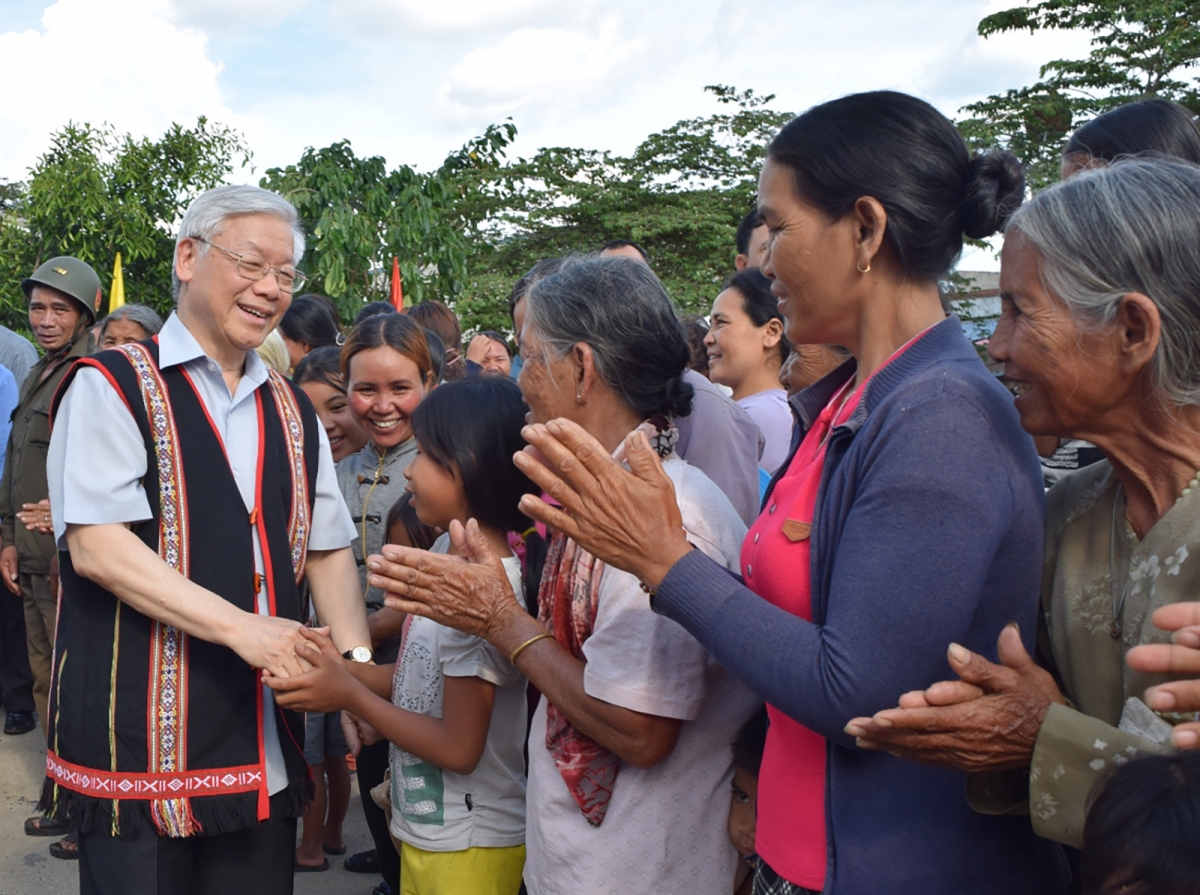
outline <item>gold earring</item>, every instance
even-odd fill
[[[861,267],[860,267],[856,261],[856,270],[861,274],[865,274],[871,271],[871,264],[869,262],[865,270]]]

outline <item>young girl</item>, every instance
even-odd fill
[[[310,650],[313,671],[287,680],[270,679],[282,705],[313,710],[346,709],[379,730],[392,744],[392,831],[401,853],[401,892],[407,895],[516,895],[524,866],[524,744],[526,728],[525,682],[507,659],[481,639],[460,633],[424,618],[414,618],[407,626],[400,664],[395,668],[344,663],[326,637],[306,632],[322,653]],[[519,498],[538,489],[513,466],[511,456],[521,448],[525,408],[517,385],[502,377],[477,377],[449,383],[427,396],[411,417],[419,451],[405,473],[417,516],[424,525],[446,529],[452,520],[473,518],[502,560],[515,593],[524,594],[520,564],[508,545],[508,532],[528,530],[529,522],[517,509]],[[433,549],[453,549],[444,535]]]
[[[788,457],[793,421],[786,394],[779,381],[780,369],[792,349],[784,333],[784,322],[769,280],[758,269],[748,269],[732,277],[713,303],[709,333],[703,341],[708,350],[710,380],[733,389],[733,399],[749,413],[758,426],[765,440],[760,466],[770,474]]]
[[[294,383],[302,388],[311,400],[328,437],[334,461],[337,462],[361,450],[367,442],[367,435],[350,410],[344,377],[341,368],[341,349],[333,345],[312,349],[296,365],[293,377]]]

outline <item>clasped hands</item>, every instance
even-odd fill
[[[1015,624],[1002,630],[998,643],[998,665],[958,645],[951,645],[947,657],[959,680],[938,682],[925,690],[902,694],[897,708],[883,710],[870,718],[853,718],[844,729],[862,749],[884,751],[913,761],[955,768],[967,772],[1028,767],[1040,727],[1052,703],[1067,703],[1050,674],[1035,664],[1024,648]],[[1130,668],[1147,673],[1200,674],[1200,603],[1181,603],[1159,608],[1151,618],[1158,628],[1174,632],[1173,643],[1136,646],[1126,655]],[[1200,681],[1192,679],[1162,684],[1146,690],[1145,702],[1157,711],[1200,711]],[[1180,749],[1200,746],[1200,723],[1188,723],[1175,726],[1171,742]]]

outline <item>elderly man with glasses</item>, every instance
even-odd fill
[[[68,811],[82,820],[79,846],[81,895],[254,892],[259,895],[291,892],[296,821],[312,790],[302,751],[303,717],[277,707],[260,677],[300,674],[310,666],[297,651],[304,609],[300,582],[306,577],[317,613],[341,649],[369,662],[369,639],[350,546],[354,528],[340,496],[327,438],[303,392],[266,368],[254,350],[278,322],[304,278],[294,266],[305,245],[294,207],[275,194],[247,185],[209,190],[193,203],[181,223],[174,266],[177,306],[156,340],[102,352],[75,365],[51,411],[56,420],[47,466],[62,579],[54,684],[51,691],[46,803],[53,815]]]

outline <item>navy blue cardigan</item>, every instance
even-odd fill
[[[1035,837],[1027,817],[982,816],[967,806],[964,774],[910,763],[882,753],[859,750],[842,729],[851,718],[894,706],[901,693],[954,677],[945,657],[952,641],[995,660],[995,644],[1002,626],[1015,619],[1032,651],[1043,555],[1044,502],[1039,463],[1029,436],[1022,430],[1010,396],[980,362],[956,318],[947,318],[871,378],[852,417],[832,433],[817,501],[811,548],[813,622],[808,622],[761,599],[697,550],[678,562],[658,588],[654,608],[682,624],[728,669],[769,702],[828,740],[826,799],[828,858],[825,892],[833,895],[1062,893],[1069,877],[1059,845]],[[797,419],[791,453],[833,394],[856,369],[852,360],[790,400]],[[763,503],[770,512],[774,480]]]

